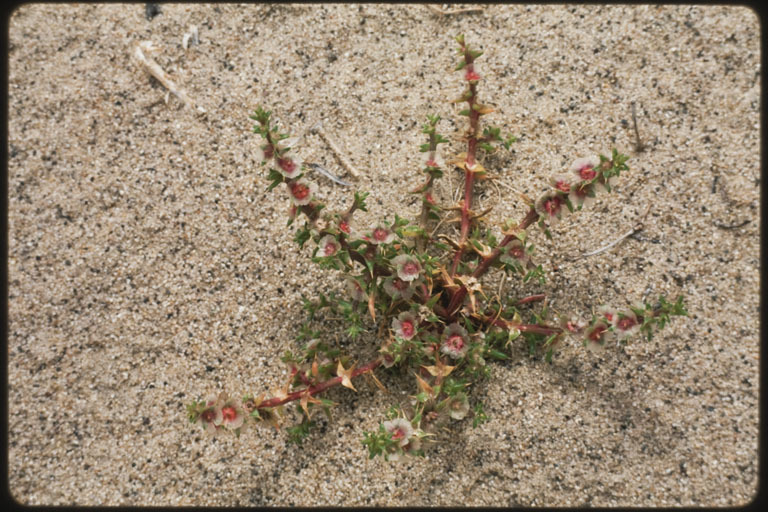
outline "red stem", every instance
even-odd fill
[[[473,277],[478,278],[482,276],[499,256],[508,243],[518,238],[509,233],[489,256],[480,263],[472,274]],[[467,292],[466,287],[461,286],[452,297],[449,305],[446,309],[450,316],[447,320],[452,321],[454,316],[461,304]],[[522,231],[538,220],[539,215],[532,206],[526,216],[517,228]]]
[[[265,401],[258,405],[256,409],[262,409],[281,406],[286,403],[300,399],[308,392],[310,396],[320,393],[342,382],[342,376],[337,376],[310,388],[293,392],[282,398],[275,397]],[[381,357],[351,372],[351,378],[354,378],[364,373],[371,371],[380,365],[383,361]]]

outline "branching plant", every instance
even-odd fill
[[[406,455],[423,455],[427,444],[438,441],[446,423],[472,417],[474,427],[487,420],[482,403],[471,404],[467,388],[490,375],[489,360],[506,360],[512,343],[526,343],[532,354],[541,350],[548,362],[563,339],[576,339],[592,350],[623,343],[635,336],[650,338],[675,315],[687,315],[681,296],[671,303],[661,296],[656,304],[642,303],[619,309],[602,306],[588,319],[568,316],[552,319],[545,305],[538,312],[526,305],[543,300],[546,294],[525,295],[508,301],[484,289],[483,278],[493,268],[525,282],[544,279],[543,267],[534,263],[534,247],[527,236],[529,228],[538,227],[550,238],[549,226],[589,205],[600,191],[609,192],[622,171],[628,171],[627,157],[614,149],[611,154],[576,159],[568,171],[550,178],[551,187],[533,202],[520,222],[506,221],[500,228],[501,238],[481,218],[488,213],[474,210],[475,183],[490,177],[481,162],[482,157],[511,146],[517,138],[501,135],[499,127],[481,126],[481,118],[494,110],[479,101],[478,88],[481,78],[474,63],[483,53],[468,47],[463,36],[458,36],[460,60],[455,70],[462,72],[466,88],[454,102],[467,104],[459,114],[468,118],[468,127],[462,138],[465,150],[442,163],[437,147],[449,141],[437,132],[440,116],[429,116],[422,130],[428,141],[419,148],[424,154],[423,183],[410,193],[421,196],[421,215],[411,221],[397,215],[360,231],[352,228],[355,211],[366,211],[366,193],[356,193],[347,211],[329,212],[315,195],[317,186],[306,177],[295,139],[280,131],[269,112],[259,107],[251,117],[256,121],[254,132],[261,136],[260,162],[268,167],[269,191],[283,185],[292,201],[288,224],[304,220],[294,238],[300,249],[311,241],[313,262],[344,275],[347,294],[321,294],[316,301],[303,299],[308,319],[300,329],[298,340],[304,347],[297,353],[287,352],[281,360],[291,368],[288,381],[268,399],[264,394],[232,398],[225,393],[188,405],[188,418],[213,434],[226,429],[239,435],[247,424],[267,424],[279,429],[286,418],[285,405],[294,402],[303,421],[286,429],[291,440],[300,443],[314,424],[312,414],[321,409],[329,416],[334,403],[321,395],[338,384],[354,390],[353,380],[367,374],[381,387],[373,370],[404,369],[416,378],[416,391],[407,404],[393,404],[376,431],[363,433],[370,457],[381,455],[390,461]],[[346,321],[348,338],[359,339],[364,332],[375,333],[380,344],[375,358],[359,366],[311,327],[317,313],[325,310]],[[456,205],[439,205],[431,193],[436,182],[450,166],[463,172],[463,195]]]

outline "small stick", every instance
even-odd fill
[[[332,151],[341,165],[345,168],[346,171],[350,173],[353,177],[358,178],[360,174],[352,165],[340,150],[336,144],[331,140],[322,128],[322,122],[318,122],[310,129],[310,133],[317,133],[324,141]]]
[[[635,105],[634,101],[631,105],[632,109],[632,116],[634,129],[636,137],[636,153],[640,153],[644,151],[645,147],[640,138],[638,129],[636,115]]]
[[[441,15],[445,15],[456,14],[466,12],[480,12],[484,11],[484,7],[459,8],[450,10],[445,10],[441,8],[431,4],[423,4],[435,13]]]
[[[181,100],[184,105],[192,108],[196,108],[201,113],[206,113],[205,109],[200,106],[196,106],[194,103],[183,90],[179,89],[173,81],[169,79],[167,75],[164,71],[152,58],[147,56],[144,51],[150,52],[156,49],[151,41],[144,41],[137,45],[134,52],[134,56],[144,67],[146,71],[154,77],[171,93]]]
[[[607,245],[589,253],[584,254],[570,259],[570,261],[574,261],[578,259],[587,257],[595,255],[603,252],[613,247],[628,237],[639,231],[643,229],[642,222],[650,211],[650,204],[645,212],[641,217],[639,222],[630,230],[622,235],[612,242]]]
[[[750,223],[750,219],[747,219],[742,222],[737,224],[727,225],[716,222],[715,226],[722,229],[736,229],[744,226],[749,223]]]

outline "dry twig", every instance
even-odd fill
[[[330,148],[343,168],[351,175],[356,178],[360,176],[360,173],[352,165],[338,147],[328,136],[322,127],[322,122],[318,122],[310,129],[310,133],[317,133]]]
[[[155,78],[171,93],[181,100],[184,105],[194,109],[196,108],[198,112],[202,113],[206,112],[204,108],[196,104],[183,90],[178,88],[174,82],[170,79],[162,68],[148,54],[157,50],[152,41],[143,41],[137,45],[134,51],[134,56],[147,72]]]
[[[578,256],[572,258],[568,261],[574,261],[578,259],[587,257],[599,254],[615,246],[628,237],[643,229],[643,221],[649,212],[650,210],[650,204],[643,215],[641,215],[639,220],[633,228],[620,236],[612,242],[594,251]]]

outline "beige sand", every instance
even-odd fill
[[[422,5],[162,5],[161,14],[148,21],[143,4],[123,5],[24,5],[12,14],[9,25],[9,485],[14,498],[25,504],[128,505],[311,505],[736,506],[752,500],[757,488],[759,276],[759,156],[760,48],[758,18],[744,7],[488,6],[484,12],[440,16]],[[339,388],[328,395],[340,404],[334,422],[323,422],[302,450],[286,444],[286,436],[266,429],[212,439],[185,421],[185,403],[217,390],[260,393],[281,383],[287,371],[277,359],[293,342],[302,313],[300,295],[340,287],[339,276],[322,273],[293,245],[291,230],[284,229],[288,200],[282,191],[266,194],[267,176],[256,170],[249,112],[262,103],[296,134],[320,121],[362,175],[355,185],[371,192],[370,213],[356,219],[362,228],[385,214],[415,215],[420,205],[402,192],[419,183],[420,127],[429,112],[443,115],[440,132],[456,136],[457,108],[445,102],[462,91],[451,37],[463,31],[471,45],[483,49],[481,95],[499,111],[485,119],[523,138],[511,152],[486,164],[503,177],[499,188],[483,185],[482,206],[501,201],[489,218],[495,225],[526,210],[517,192],[535,196],[552,173],[564,170],[575,157],[617,148],[632,155],[631,168],[614,192],[555,229],[553,242],[532,230],[539,257],[549,272],[546,286],[505,284],[510,298],[544,290],[556,310],[587,314],[599,305],[685,294],[691,316],[675,322],[656,339],[596,355],[570,344],[549,365],[518,347],[511,362],[494,366],[492,379],[472,392],[485,402],[490,421],[473,431],[470,420],[455,424],[452,440],[419,459],[396,464],[367,459],[361,432],[377,427],[387,408],[414,391],[413,377],[380,374],[389,396],[361,381],[358,394]],[[159,47],[154,60],[206,115],[188,109],[132,61],[137,43],[149,40]],[[307,135],[303,154],[349,180],[320,137]],[[599,249],[630,229],[650,206],[643,231],[601,254],[570,262],[566,258]],[[317,176],[321,197],[336,209],[349,205],[350,191]],[[646,152],[635,154],[631,110],[634,101]],[[198,26],[200,44],[182,48],[189,26]],[[441,183],[444,199],[459,182],[455,174]],[[373,353],[370,339],[354,353]]]

